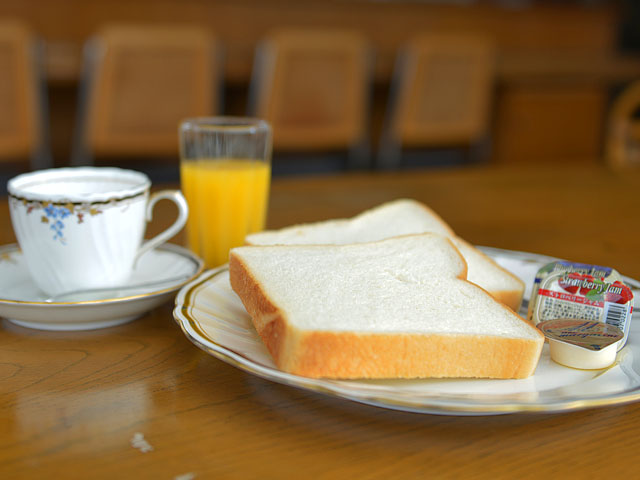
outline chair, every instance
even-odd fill
[[[491,42],[483,37],[472,35],[435,34],[422,34],[412,40],[400,54],[395,66],[386,118],[381,137],[378,159],[379,166],[383,168],[397,168],[402,163],[402,148],[474,147],[480,146],[488,134],[490,123],[490,114],[494,76],[494,50]]]
[[[71,163],[76,165],[93,163],[95,158],[117,159],[126,162],[132,159],[176,158],[178,154],[178,126],[181,120],[188,117],[209,116],[218,112],[221,83],[219,53],[216,41],[207,31],[194,27],[171,27],[128,25],[110,25],[103,28],[85,47],[84,67]]]
[[[273,146],[274,152],[305,153],[341,151],[348,152],[348,167],[365,167],[369,162],[367,121],[371,90],[371,55],[366,41],[358,32],[339,30],[309,30],[281,29],[270,33],[257,48],[250,91],[249,106],[250,114],[263,118],[270,122],[274,131]]]
[[[17,21],[4,20],[0,24],[0,164],[4,165],[3,169],[19,167],[20,170],[45,168],[52,163],[49,141],[48,116],[46,86],[41,68],[41,45],[28,27]]]
[[[640,167],[640,119],[638,115],[640,111],[640,80],[629,85],[616,97],[610,111],[605,149],[606,163],[613,168]]]

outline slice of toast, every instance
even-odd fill
[[[498,300],[517,312],[521,305],[525,286],[522,280],[500,266],[489,257],[467,242],[456,236],[452,229],[432,210],[420,202],[407,199],[401,199],[387,203],[366,211],[350,219],[342,219],[292,226],[278,230],[262,232],[248,235],[245,240],[248,245],[275,245],[344,244],[370,242],[401,235],[431,232],[438,233],[450,238],[463,255],[468,265],[468,280],[485,289]]]
[[[230,283],[250,315],[257,331],[281,370],[308,377],[351,378],[479,377],[488,378],[525,378],[534,372],[543,344],[543,336],[537,329],[477,286],[465,280],[467,264],[449,239],[436,233],[396,237],[378,242],[346,245],[245,246],[232,249],[230,256]]]

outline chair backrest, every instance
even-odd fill
[[[250,113],[270,121],[274,134],[273,145],[274,151],[299,151],[346,150],[366,140],[368,110],[370,99],[371,61],[370,50],[364,37],[357,32],[340,30],[307,30],[283,29],[270,33],[259,46],[256,55],[250,95]]]
[[[103,28],[87,45],[79,114],[77,120],[73,163],[90,163],[93,157],[172,157],[178,154],[178,125],[181,120],[188,117],[209,116],[217,113],[219,107],[220,65],[217,43],[209,32],[192,26],[172,26],[110,25]]]
[[[40,53],[37,40],[28,27],[19,22],[7,20],[0,22],[0,162],[23,163],[35,168],[46,166],[50,163],[50,153],[48,146],[47,111],[39,59]]]
[[[605,149],[605,155],[607,164],[614,168],[629,167],[640,167],[640,112],[640,79],[625,88],[615,99],[610,111]]]
[[[469,34],[423,34],[412,39],[400,53],[395,69],[383,139],[400,147],[433,147],[470,145],[482,139],[487,134],[490,124],[490,114],[495,72],[495,58],[493,43],[485,37]]]

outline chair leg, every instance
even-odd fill
[[[45,147],[41,147],[39,146],[35,152],[31,155],[30,162],[30,166],[31,170],[39,170],[53,167],[53,158],[49,149]]]
[[[33,55],[36,73],[38,109],[40,113],[38,121],[38,130],[39,130],[37,143],[31,153],[30,158],[30,166],[31,170],[38,170],[53,167],[53,156],[51,150],[51,143],[49,105],[48,87],[43,66],[44,50],[44,44],[42,40],[38,40],[34,48]]]
[[[469,163],[483,163],[489,161],[492,153],[492,144],[490,136],[487,136],[480,139],[476,142],[471,143],[468,147],[468,155],[467,155]]]
[[[351,146],[348,153],[347,168],[353,170],[365,170],[370,169],[372,165],[371,158],[371,149],[369,145],[366,141],[361,141],[356,144]]]
[[[377,167],[382,170],[390,170],[397,169],[401,166],[402,154],[402,150],[400,145],[392,140],[388,139],[382,139],[380,143],[377,159]]]
[[[72,148],[70,162],[71,166],[93,165],[93,158],[87,144],[87,135],[88,127],[87,125],[90,93],[93,81],[93,73],[97,64],[97,58],[103,53],[95,39],[90,39],[86,45],[83,54],[83,61],[81,78],[78,91],[78,97],[72,143]]]
[[[86,123],[86,107],[85,103],[86,93],[81,91],[80,96],[79,104],[77,108],[76,119],[73,134],[71,153],[70,164],[72,166],[92,165],[94,163],[86,143],[86,132],[87,128]],[[86,89],[86,86],[81,88],[81,90]]]
[[[84,166],[93,165],[93,160],[91,156],[82,141],[83,140],[73,141],[70,163],[71,166]]]

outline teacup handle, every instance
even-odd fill
[[[186,223],[188,215],[188,206],[184,197],[180,191],[176,190],[163,190],[152,194],[149,199],[146,209],[146,221],[149,222],[153,219],[153,211],[155,204],[159,201],[164,199],[173,201],[178,208],[178,217],[171,226],[156,236],[142,244],[135,256],[134,264],[145,253],[166,242],[183,228]]]

